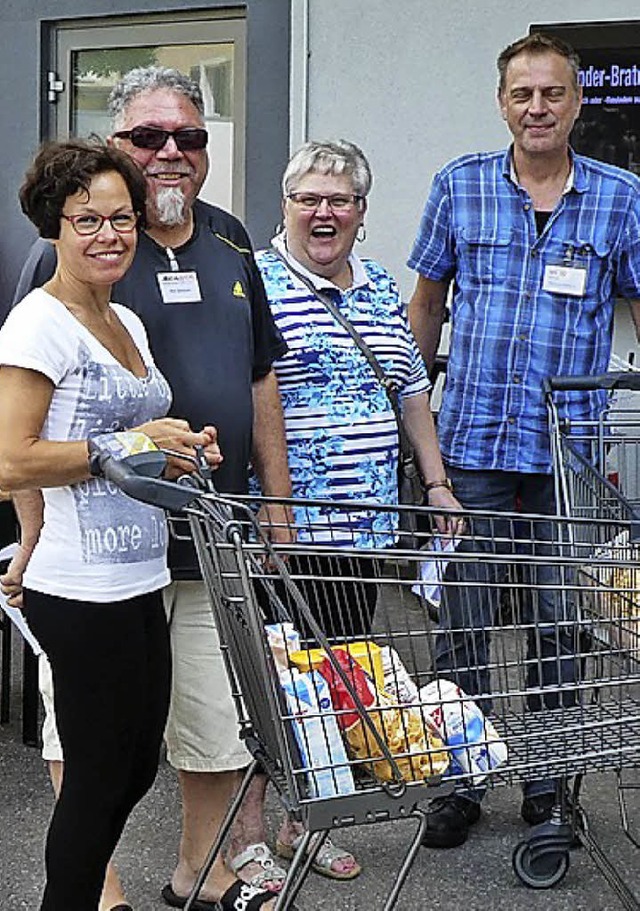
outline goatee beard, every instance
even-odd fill
[[[159,189],[156,195],[154,208],[157,220],[160,224],[169,227],[185,224],[187,220],[186,203],[185,195],[182,189],[178,187],[164,187]]]

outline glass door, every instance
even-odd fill
[[[93,133],[105,137],[110,133],[111,126],[107,108],[107,99],[113,86],[123,74],[135,67],[153,65],[174,67],[191,76],[201,87],[205,103],[205,120],[209,135],[210,171],[200,195],[204,200],[220,206],[244,219],[245,181],[244,168],[246,43],[245,20],[211,15],[191,16],[185,12],[178,20],[167,17],[133,17],[57,24],[54,61],[57,90],[49,96],[54,103],[53,134],[60,138],[72,135],[85,137]]]

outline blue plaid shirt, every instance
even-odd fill
[[[539,236],[530,195],[513,178],[510,150],[469,155],[453,160],[435,176],[408,265],[430,280],[453,281],[451,342],[446,382],[438,424],[442,453],[449,463],[462,468],[551,473],[551,461],[546,409],[542,389],[543,378],[553,375],[596,374],[607,370],[610,354],[615,296],[640,298],[640,180],[626,171],[573,154],[573,178]],[[545,266],[566,263],[570,257],[573,266],[587,268],[585,295],[577,297],[542,290]],[[603,393],[573,392],[556,396],[561,417],[594,418],[604,407]]]

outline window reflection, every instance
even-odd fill
[[[228,43],[178,45],[82,50],[73,52],[72,65],[73,81],[70,124],[73,135],[85,137],[93,133],[105,138],[110,132],[111,125],[107,109],[107,100],[113,87],[123,74],[136,67],[154,65],[173,67],[191,76],[201,87],[205,104],[205,124],[210,134],[209,151],[214,163],[200,195],[204,199],[228,210],[232,208],[234,133],[234,44]]]

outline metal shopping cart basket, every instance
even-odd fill
[[[627,650],[611,646],[603,632],[608,617],[594,614],[593,587],[584,584],[585,551],[575,547],[601,519],[470,511],[455,547],[438,531],[436,511],[419,507],[421,522],[415,549],[391,548],[398,510],[369,503],[227,499],[206,490],[135,476],[122,464],[105,466],[105,472],[133,496],[186,514],[226,655],[242,732],[254,759],[193,891],[197,895],[260,761],[286,809],[304,823],[306,833],[295,855],[277,908],[291,908],[327,832],[343,827],[413,819],[416,828],[384,906],[393,909],[422,840],[427,820],[419,802],[447,794],[458,783],[480,789],[538,779],[558,779],[558,807],[551,822],[535,828],[514,852],[514,869],[529,886],[547,888],[566,875],[572,838],[584,834],[577,795],[568,803],[563,781],[589,771],[615,769],[640,764],[640,675]],[[257,522],[281,504],[291,511],[290,537]],[[631,528],[625,513],[609,520],[598,541],[613,540]],[[621,548],[608,550],[607,566],[619,567]]]
[[[581,631],[588,638],[591,673],[597,682],[584,702],[584,710],[594,715],[594,724],[602,724],[607,733],[607,754],[611,768],[615,771],[623,832],[637,848],[640,841],[631,828],[625,793],[640,786],[632,775],[639,765],[640,670],[640,372],[620,371],[598,376],[552,378],[546,383],[557,499],[565,515],[573,520],[566,523],[567,545],[577,561]],[[578,803],[581,775],[575,777],[573,831],[614,888],[626,909],[639,909],[640,905],[589,830],[586,815]],[[559,416],[557,397],[576,391],[601,396],[601,406],[596,420],[562,421]]]
[[[393,909],[421,841],[425,823],[424,813],[416,806],[420,795],[437,792],[449,760],[435,729],[419,731],[420,750],[414,758],[409,755],[409,727],[416,728],[416,719],[395,717],[392,737],[402,745],[391,748],[391,707],[372,709],[366,678],[356,672],[362,665],[338,661],[322,628],[317,624],[281,556],[272,548],[257,521],[254,504],[243,498],[226,499],[210,491],[139,475],[122,461],[104,458],[104,474],[133,497],[186,515],[220,637],[224,644],[228,673],[236,700],[242,736],[254,757],[185,907],[192,905],[224,840],[258,766],[266,771],[285,809],[305,824],[305,835],[293,858],[286,884],[278,899],[277,908],[291,907],[330,829],[404,818],[419,822],[384,908]],[[299,649],[301,662],[316,660],[316,650],[326,654],[334,688],[339,688],[346,706],[338,711],[327,710],[327,691],[320,692],[323,677],[304,673],[295,681],[282,668],[292,666],[291,639],[283,639],[278,647],[266,637],[265,619],[270,612],[276,632],[282,631],[283,620],[307,631],[297,645],[304,646],[313,639],[314,651]],[[350,727],[359,726],[360,756],[348,758],[336,719],[348,716]],[[371,669],[381,667],[375,642],[362,643],[357,658]],[[293,562],[298,552],[310,550],[293,543],[285,556]],[[388,526],[393,509],[374,517],[379,525]],[[311,512],[325,504],[309,502],[305,508]],[[360,574],[367,558],[358,552]],[[349,523],[348,506],[343,512],[344,522]],[[340,583],[351,581],[346,570]],[[309,682],[305,693],[298,680]],[[322,585],[319,577],[306,582]],[[354,652],[353,641],[343,642]],[[257,588],[263,589],[260,603]]]

